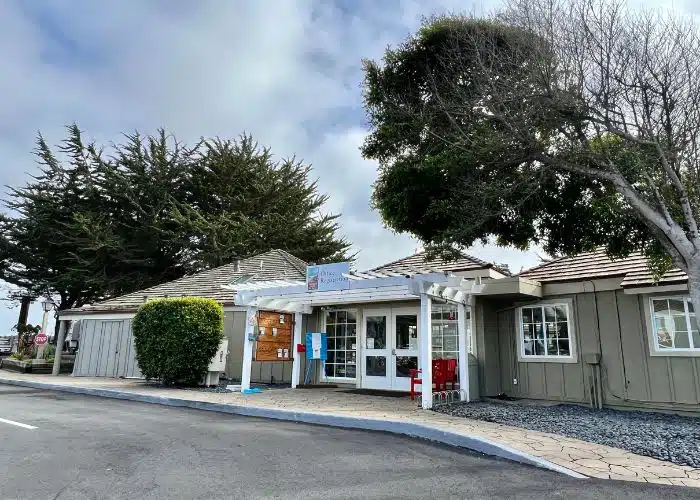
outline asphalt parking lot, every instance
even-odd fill
[[[571,478],[557,473],[468,453],[405,437],[259,419],[0,385],[0,499],[111,499],[324,498],[507,498],[530,499],[554,498],[617,499],[700,498],[700,489]]]

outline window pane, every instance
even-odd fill
[[[564,322],[565,323],[558,323],[557,328],[558,326],[558,337],[561,338],[567,338],[569,337],[568,330],[568,323]]]
[[[355,311],[347,311],[347,322],[350,323],[356,323],[356,319],[357,319]]]
[[[684,331],[685,332],[675,332],[675,341],[674,348],[686,349],[690,348],[690,342],[688,333]]]
[[[534,329],[533,325],[527,324],[522,326],[524,327],[523,328],[524,340],[528,341],[533,339],[534,335]]]
[[[443,350],[457,351],[458,347],[457,346],[457,337],[455,336],[446,336],[443,340]]]
[[[326,331],[328,335],[329,339],[331,337],[334,337],[336,333],[336,326],[334,325],[327,325],[326,327]]]
[[[336,321],[336,315],[335,311],[328,311],[326,314],[326,323],[329,324],[334,324]]]
[[[348,324],[346,328],[346,335],[349,337],[357,336],[356,335],[357,326],[354,324]]]
[[[336,348],[335,345],[335,337],[328,337],[327,340],[327,350],[333,350]]]
[[[335,351],[327,351],[327,358],[326,362],[331,364],[335,362],[335,355],[336,355]]]
[[[367,339],[366,340],[368,349],[384,349],[386,346],[386,316],[369,316],[366,320]]]
[[[347,337],[346,342],[346,350],[353,351],[355,351],[357,347],[356,344],[356,337]]]
[[[522,322],[525,323],[532,323],[533,321],[532,308],[523,308],[522,311]]]
[[[554,307],[550,306],[546,306],[544,307],[545,315],[545,321],[549,322],[553,322],[556,320],[555,311]]]
[[[346,364],[355,364],[356,362],[356,352],[352,351],[348,351],[350,352],[347,352],[346,360]]]
[[[346,355],[345,351],[336,351],[335,354],[335,362],[339,364],[344,364],[346,359]]]
[[[668,311],[668,305],[667,300],[663,299],[661,300],[653,300],[654,312],[662,312],[667,313]]]
[[[535,335],[538,339],[543,340],[544,340],[544,336],[543,325],[540,323],[538,323],[534,325],[535,331]]]
[[[657,340],[657,344],[659,348],[673,348],[673,341],[668,329],[663,326],[663,322],[657,319],[657,329],[656,334]]]
[[[386,358],[383,356],[366,356],[366,374],[369,376],[386,376]]]
[[[557,355],[558,353],[558,346],[556,338],[551,338],[546,341],[547,350],[547,355]]]
[[[557,353],[561,356],[569,356],[570,354],[569,342],[568,339],[562,340],[561,338],[558,342],[559,352]]]
[[[541,355],[541,356],[545,355],[545,350],[544,341],[542,340],[539,340],[535,341],[535,354],[537,355]]]
[[[556,338],[558,333],[557,325],[554,323],[546,323],[546,333],[548,338]]]
[[[538,307],[532,309],[533,313],[533,322],[536,323],[541,323],[542,321],[542,308]]]
[[[345,311],[337,311],[337,322],[340,323],[345,323],[347,320],[347,312]]]
[[[406,349],[417,348],[417,315],[397,315],[395,322],[396,334],[395,345],[396,349]]]
[[[438,309],[436,309],[434,308],[431,313],[431,319],[434,320],[438,320],[438,321],[442,319],[442,312]]]
[[[346,368],[346,377],[349,378],[355,378],[356,376],[356,366],[354,365],[347,365]]]
[[[529,356],[534,354],[534,342],[532,341],[525,341],[524,344],[524,354]]]
[[[567,310],[568,309],[564,306],[556,306],[556,317],[557,321],[561,322],[565,322],[568,321]]]
[[[684,315],[682,316],[674,316],[673,319],[674,329],[676,332],[683,331],[687,331],[688,327],[687,329],[686,316]]]
[[[685,313],[684,304],[684,300],[670,299],[668,301],[670,312],[673,315],[684,315]]]
[[[694,349],[700,349],[700,334],[697,330],[693,330],[692,333],[693,343]]]
[[[396,356],[396,377],[410,377],[410,369],[418,369],[418,364],[417,357],[409,356]]]
[[[346,348],[346,338],[344,337],[336,337],[335,342],[335,349],[338,350],[345,350]]]
[[[333,377],[335,376],[334,367],[335,365],[331,363],[326,362],[325,365],[325,375],[328,377]]]

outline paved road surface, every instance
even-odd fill
[[[700,490],[608,481],[578,480],[544,470],[471,454],[421,441],[384,434],[337,429],[142,404],[0,385],[0,499],[147,499],[334,498],[504,498],[531,499],[554,498],[647,499],[700,498]]]

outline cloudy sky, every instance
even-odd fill
[[[371,185],[376,177],[376,164],[362,159],[358,149],[366,133],[360,87],[362,58],[380,58],[387,45],[398,43],[418,26],[421,16],[443,11],[490,10],[498,0],[482,0],[476,3],[453,0],[365,0],[229,0],[171,1],[129,0],[0,0],[0,185],[21,185],[36,167],[30,153],[38,130],[54,145],[64,137],[64,125],[74,121],[97,142],[118,141],[120,133],[137,130],[149,133],[162,126],[185,142],[203,136],[234,137],[246,130],[280,157],[299,156],[313,165],[321,190],[332,195],[327,210],[342,213],[342,233],[360,250],[358,267],[365,268],[410,254],[418,244],[407,235],[395,235],[383,227],[377,214],[368,207]],[[472,248],[472,254],[488,260],[508,263],[514,272],[539,262],[535,251],[523,252],[489,246]],[[0,336],[16,321],[17,311],[0,306]],[[690,11],[698,0],[678,0],[663,4]],[[29,322],[40,322],[41,307],[33,306]]]

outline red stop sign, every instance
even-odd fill
[[[48,337],[45,333],[40,333],[36,335],[34,340],[36,345],[44,345],[48,343]]]

